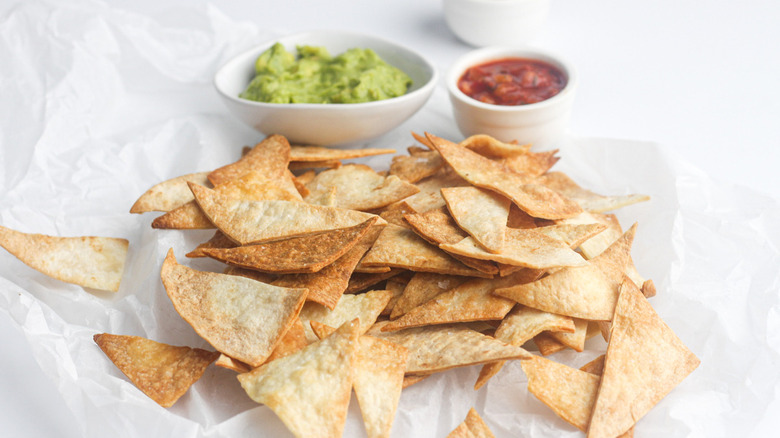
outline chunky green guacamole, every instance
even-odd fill
[[[271,103],[355,103],[375,101],[404,95],[412,82],[411,78],[402,71],[386,63],[371,49],[352,48],[333,58],[324,47],[302,46],[297,47],[298,57],[287,51],[281,43],[277,43],[258,57],[255,66],[256,75],[245,91],[240,94],[240,98]]]

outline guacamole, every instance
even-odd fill
[[[298,57],[287,51],[283,45],[276,43],[257,58],[255,66],[256,75],[247,88],[239,97],[262,102],[277,103],[355,103],[375,101],[404,95],[412,82],[411,78],[402,71],[386,63],[371,49],[352,48],[333,58],[324,47],[297,46]]]

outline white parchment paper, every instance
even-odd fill
[[[0,251],[0,306],[22,329],[44,371],[53,379],[88,437],[130,437],[153,436],[198,437],[291,436],[270,410],[253,402],[242,391],[233,372],[213,366],[173,408],[163,409],[137,390],[91,341],[94,333],[105,332],[142,336],[170,344],[210,348],[175,312],[159,280],[160,265],[167,250],[172,247],[182,262],[199,269],[220,269],[214,261],[184,259],[183,254],[211,235],[210,231],[159,231],[149,225],[156,214],[132,215],[127,212],[137,197],[153,184],[181,174],[212,169],[237,159],[242,146],[255,143],[263,137],[229,117],[210,84],[214,71],[233,54],[278,35],[228,19],[214,7],[186,10],[165,22],[129,13],[96,2],[78,1],[67,5],[31,2],[10,11],[0,23],[0,224],[22,231],[65,236],[103,235],[130,239],[130,253],[121,289],[113,295],[55,281],[29,268],[4,251]],[[632,255],[642,275],[655,281],[659,293],[651,302],[661,316],[702,360],[702,365],[639,423],[636,436],[697,437],[771,436],[780,428],[780,208],[778,201],[740,187],[717,183],[659,144],[605,139],[572,138],[561,146],[562,161],[557,165],[585,187],[603,194],[645,193],[653,200],[619,211],[622,226],[640,223]],[[474,405],[497,436],[582,436],[527,392],[525,377],[517,363],[510,363],[479,392],[472,389],[480,367],[471,367],[438,374],[404,391],[393,431],[395,437],[444,437],[461,421]],[[409,131],[428,132],[458,140],[444,90],[439,88],[425,108],[404,125],[369,146],[397,148],[401,154],[412,142]],[[555,359],[578,366],[606,350],[602,340],[593,338],[584,354],[558,353]],[[365,436],[359,409],[353,398],[344,436]],[[363,162],[386,169],[390,157],[374,157]]]

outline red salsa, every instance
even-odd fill
[[[546,100],[556,95],[565,87],[567,80],[563,72],[551,64],[540,60],[521,58],[506,58],[482,64],[469,68],[461,77],[458,82],[458,88],[466,95],[482,102],[498,105],[521,105],[534,103]]]

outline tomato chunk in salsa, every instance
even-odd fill
[[[458,88],[466,95],[482,102],[498,105],[522,105],[540,102],[555,96],[565,87],[567,80],[563,72],[551,64],[540,60],[521,58],[506,58],[482,64],[469,68],[461,77],[458,82]]]

